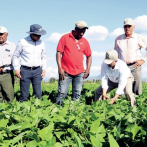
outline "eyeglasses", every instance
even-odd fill
[[[2,36],[6,33],[0,33],[0,36]]]
[[[124,28],[131,28],[133,26],[131,25],[125,25]]]

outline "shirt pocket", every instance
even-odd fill
[[[7,49],[8,51],[5,50],[3,57],[4,57],[4,62],[7,64],[11,64],[12,56],[11,51]]]

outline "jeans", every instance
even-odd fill
[[[59,105],[63,104],[62,103],[62,99],[65,98],[65,97],[67,94],[69,86],[69,85],[72,81],[72,99],[73,101],[78,100],[80,99],[81,91],[83,86],[84,80],[83,78],[84,74],[85,73],[83,73],[76,75],[70,75],[65,72],[65,79],[63,80],[59,80],[58,87],[58,95],[56,99],[56,103]]]
[[[35,97],[40,98],[41,98],[41,84],[42,78],[41,76],[42,72],[42,68],[40,67],[34,70],[26,69],[28,68],[21,67],[21,71],[20,72],[21,76],[20,83],[21,94],[20,98],[20,102],[27,101],[28,99],[30,84],[32,81],[33,92],[35,96]]]

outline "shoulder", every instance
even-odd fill
[[[82,39],[84,42],[89,44],[88,40],[84,37],[82,37]]]
[[[115,40],[122,40],[124,38],[125,34],[122,34],[117,37],[116,38]]]
[[[12,46],[16,46],[14,43],[7,40],[7,43]]]
[[[125,69],[129,67],[127,65],[123,60],[119,59],[118,60],[118,64],[120,69],[122,69],[125,73]]]

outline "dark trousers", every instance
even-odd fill
[[[21,76],[20,83],[20,87],[21,93],[20,102],[27,101],[28,99],[30,84],[31,83],[32,83],[33,91],[33,92],[35,96],[35,97],[40,98],[41,98],[41,82],[42,78],[41,76],[42,72],[42,68],[40,67],[34,70],[28,69],[24,67],[21,67],[21,71],[20,72]]]

